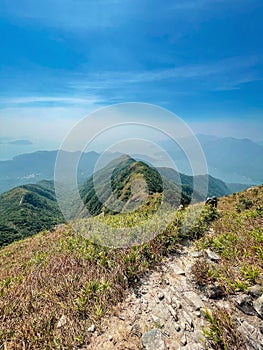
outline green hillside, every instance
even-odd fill
[[[210,247],[222,256],[219,263],[210,265],[197,263],[193,273],[195,279],[202,287],[208,283],[218,283],[222,286],[225,296],[242,292],[257,283],[262,285],[262,210],[263,186],[220,199],[218,210],[201,204],[190,206],[185,210],[174,212],[174,216],[167,228],[159,235],[144,244],[123,249],[110,248],[97,245],[77,233],[68,226],[64,226],[52,232],[44,232],[0,249],[0,348],[21,349],[25,344],[32,349],[63,349],[86,348],[90,341],[89,327],[94,324],[98,329],[106,313],[112,311],[113,306],[124,299],[131,287],[137,286],[142,277],[159,264],[163,264],[163,258],[177,252],[178,245],[183,238],[196,239],[196,245],[201,249]],[[113,220],[116,227],[123,226],[123,219],[131,214],[118,214],[92,218],[90,220],[109,224],[109,220]],[[212,339],[215,349],[226,349],[229,347],[216,347],[221,338],[216,338],[215,327],[213,323],[208,335]],[[223,322],[216,323],[220,328],[217,332],[225,332]],[[197,219],[193,221],[197,209],[203,208]],[[187,233],[182,229],[186,222],[188,227]],[[212,226],[214,230],[208,230]]]
[[[83,185],[80,192],[86,206],[92,215],[97,215],[102,212],[109,213],[113,213],[133,210],[138,209],[142,210],[146,201],[148,206],[151,199],[156,199],[156,195],[161,196],[162,192],[166,194],[165,199],[169,204],[177,206],[181,204],[186,205],[190,202],[192,191],[187,191],[186,187],[182,189],[175,183],[167,178],[160,175],[158,171],[145,163],[141,161],[137,161],[129,156],[123,156],[110,162],[106,167],[99,171]]]
[[[205,190],[206,185],[208,182],[208,191],[207,196],[215,196],[219,197],[227,195],[232,192],[226,183],[219,179],[213,177],[209,175],[198,175],[194,177],[176,172],[175,170],[170,168],[160,167],[158,170],[162,176],[163,175],[176,184],[181,184],[182,188],[186,191],[190,191],[193,187],[193,182],[195,178],[197,188],[202,194]],[[205,200],[202,196],[198,199]],[[196,195],[198,196],[198,192]]]
[[[119,158],[111,161],[107,166],[97,172],[80,187],[80,194],[86,207],[91,215],[95,216],[102,213],[111,214],[139,211],[144,212],[150,212],[158,209],[162,201],[176,208],[181,204],[187,205],[192,201],[199,202],[205,199],[198,191],[193,191],[193,177],[177,173],[173,169],[161,168],[156,169],[141,161],[137,161],[128,156],[124,155]],[[43,180],[37,184],[25,185],[18,187],[0,195],[0,246],[8,244],[15,240],[30,236],[44,229],[48,229],[57,224],[65,221],[58,207],[53,182]],[[224,196],[230,191],[224,182],[209,176],[209,182],[208,195]],[[77,203],[73,195],[67,199],[70,210],[78,212]],[[203,191],[207,180],[207,176],[197,176],[195,180]]]
[[[46,181],[41,181],[40,183],[36,184],[20,186],[0,195],[0,246],[8,244],[15,240],[17,240],[37,233],[44,229],[48,229],[57,224],[63,222],[63,217],[58,207],[55,196],[54,186],[52,182]]]

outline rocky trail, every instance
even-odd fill
[[[125,300],[113,309],[111,315],[106,316],[98,329],[93,325],[89,328],[90,336],[90,344],[82,349],[99,350],[105,349],[130,350],[146,349],[151,350],[176,350],[181,349],[190,350],[213,349],[204,338],[202,330],[209,327],[208,321],[205,317],[205,311],[216,306],[230,310],[237,328],[245,342],[243,349],[263,350],[262,322],[258,313],[263,311],[263,304],[258,306],[257,312],[253,306],[256,300],[258,304],[262,293],[259,286],[249,294],[233,296],[226,299],[220,298],[216,300],[216,286],[209,286],[205,294],[197,288],[192,279],[191,268],[195,262],[204,257],[212,263],[216,264],[220,257],[210,251],[199,252],[195,250],[194,245],[185,243],[180,249],[177,254],[164,260],[161,266],[143,278],[137,289],[132,290]]]

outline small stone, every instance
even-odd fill
[[[236,304],[239,309],[243,312],[248,315],[255,315],[255,309],[254,309],[252,300],[251,296],[245,295],[246,294],[240,294],[236,300]]]
[[[185,321],[185,329],[186,329],[190,331],[194,328],[193,326],[193,322],[190,315],[186,312],[184,311],[183,310],[182,315]]]
[[[113,341],[113,336],[111,335],[109,335],[109,340],[110,342]]]
[[[93,323],[87,330],[87,331],[93,333],[96,329],[96,327]]]
[[[260,331],[263,335],[263,321],[261,321],[260,326]]]
[[[182,304],[179,302],[177,302],[177,308],[180,309],[182,308]]]
[[[202,256],[202,252],[200,251],[194,251],[189,254],[194,258],[198,258]]]
[[[223,291],[222,287],[216,284],[212,285],[213,284],[210,284],[206,287],[205,292],[206,296],[210,299],[218,299],[222,297],[223,295]]]
[[[173,268],[175,273],[178,275],[185,275],[185,271],[180,267],[176,264],[174,264]]]
[[[173,308],[177,309],[181,309],[182,307],[182,305],[181,304],[175,296],[173,296],[171,301],[171,305],[172,303]]]
[[[263,293],[263,287],[260,285],[255,285],[249,288],[249,293],[252,297],[256,298],[259,298]]]
[[[209,259],[213,261],[219,261],[220,259],[220,257],[215,253],[209,249],[206,249],[205,251]]]
[[[142,342],[146,350],[166,350],[167,348],[162,335],[161,331],[158,329],[154,328],[146,333],[142,336]]]
[[[175,311],[171,305],[168,305],[168,308],[170,313],[176,322],[178,319],[178,315],[176,311]]]
[[[67,321],[67,317],[64,315],[62,315],[57,324],[57,328],[60,328],[66,325]]]
[[[181,338],[181,342],[184,347],[187,343],[187,340],[185,335]]]
[[[158,298],[159,300],[163,300],[164,298],[164,294],[160,292],[159,294],[158,292]]]
[[[199,318],[201,317],[201,313],[200,310],[196,310],[198,311],[195,311],[195,315]]]
[[[178,332],[180,332],[181,328],[179,324],[177,323],[175,323],[175,330]]]
[[[189,304],[194,306],[195,310],[200,310],[200,308],[204,307],[204,304],[199,296],[199,295],[192,291],[189,291],[184,293],[184,297]]]
[[[259,298],[255,300],[253,306],[254,304],[254,308],[260,317],[263,318],[263,293]]]

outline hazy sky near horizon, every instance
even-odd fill
[[[91,112],[114,103],[133,102],[152,103],[167,109],[176,114],[192,127],[194,132],[222,136],[247,137],[257,141],[263,140],[263,29],[263,5],[262,0],[117,0],[48,0],[44,2],[32,0],[0,0],[0,35],[1,41],[0,76],[0,159],[39,148],[44,149],[57,148],[62,140],[76,122]],[[23,139],[30,140],[19,145],[10,142]]]

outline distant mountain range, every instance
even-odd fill
[[[15,157],[11,160],[4,161],[0,161],[0,193],[1,193],[17,186],[30,183],[36,183],[42,180],[54,180],[54,169],[58,151],[39,151],[33,153],[23,154]],[[78,171],[78,178],[80,182],[85,180],[93,173],[96,162],[101,154],[94,152],[83,153],[77,152],[65,152],[67,159],[67,165],[73,163],[75,159],[79,158]],[[109,153],[104,157],[106,162],[119,156],[121,154]]]
[[[204,151],[208,165],[208,173],[213,176],[222,180],[227,183],[233,183],[236,188],[243,189],[247,186],[236,186],[235,183],[249,185],[263,183],[263,146],[248,139],[222,138],[209,135],[203,135],[199,134],[197,137]],[[58,151],[40,151],[32,153],[24,154],[15,157],[11,160],[4,161],[0,161],[0,193],[8,190],[16,186],[31,183],[36,183],[44,179],[49,180],[53,180],[55,163]],[[93,152],[82,153],[81,157],[79,152],[67,152],[68,160],[69,165],[73,159],[80,158],[78,170],[78,181],[82,182],[93,173],[96,162],[101,154]],[[184,153],[174,142],[168,141],[162,141],[159,145],[167,151],[176,164],[178,171],[192,176],[190,166]],[[132,157],[138,160],[148,161],[157,167],[160,154],[156,154],[148,158],[144,156],[131,154]],[[104,165],[111,160],[120,156],[120,153],[106,153]]]
[[[208,165],[209,173],[228,182],[250,183],[250,184],[254,183],[259,184],[263,183],[263,146],[260,145],[248,139],[237,139],[228,137],[226,138],[218,138],[211,140],[205,139],[201,134],[198,137],[205,153]]]
[[[102,213],[109,214],[134,210],[146,211],[150,209],[155,210],[163,199],[170,205],[177,207],[181,204],[186,205],[190,203],[192,198],[196,203],[205,199],[203,192],[207,179],[207,175],[201,175],[194,178],[186,175],[181,174],[170,168],[153,168],[144,162],[135,160],[125,154],[118,158],[110,161],[106,166],[96,172],[80,186],[80,194],[84,204],[91,215],[98,215]],[[23,185],[10,190],[0,195],[0,246],[25,237],[30,236],[44,229],[48,229],[57,224],[65,221],[58,205],[53,182],[44,180],[36,184]],[[208,175],[208,195],[223,196],[232,192],[230,188],[222,181]],[[74,198],[68,198],[69,206],[78,212],[79,208],[75,207]],[[198,184],[197,189],[193,190],[194,181]],[[85,217],[78,213],[80,217]]]
[[[221,138],[216,136],[198,134],[197,137],[203,149],[206,159],[208,167],[208,173],[213,176],[222,180],[227,183],[255,184],[259,184],[263,183],[263,146],[248,139],[239,139],[228,137]],[[160,146],[164,148],[175,162],[180,172],[188,174],[191,173],[191,168],[186,156],[184,153],[176,143],[169,140],[160,142]],[[159,156],[157,153],[156,158]]]

